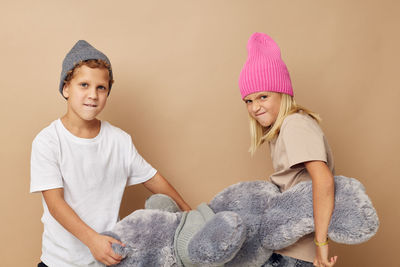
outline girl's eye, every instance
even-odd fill
[[[246,105],[247,104],[249,104],[253,101],[251,100],[245,100]]]
[[[267,99],[268,96],[266,95],[262,95],[261,94],[260,99],[264,100]]]
[[[103,86],[99,86],[98,89],[101,90],[107,90],[107,88]]]
[[[89,85],[86,83],[81,83],[81,87],[87,88],[86,87]]]

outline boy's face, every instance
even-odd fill
[[[98,114],[102,111],[105,106],[109,90],[109,70],[102,68],[91,68],[85,65],[75,69],[72,78],[68,83],[64,85],[63,92],[64,97],[67,98],[68,104],[68,108],[67,115],[79,120],[90,121],[95,119]]]

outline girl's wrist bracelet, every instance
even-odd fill
[[[314,241],[315,245],[319,247],[327,245],[329,243],[329,239],[327,238],[326,237],[326,241],[322,242],[317,242],[317,241],[315,238]]]

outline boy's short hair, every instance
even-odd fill
[[[105,62],[105,66],[109,71],[109,90],[111,90],[113,79],[113,75],[112,70],[111,63],[107,56],[84,40],[79,40],[66,55],[63,61],[60,81],[59,88],[61,95],[63,95],[63,88],[68,74],[72,69],[72,75],[74,70],[78,64],[82,64],[82,62],[88,62],[88,60],[97,60]]]
[[[87,66],[91,68],[95,68],[106,69],[110,72],[111,68],[111,67],[106,61],[99,59],[88,59],[90,60],[81,61],[78,63],[70,70],[66,73],[63,85],[64,85],[70,82],[74,76],[75,70],[82,66]],[[109,88],[110,89],[113,83],[114,81],[111,76],[111,74],[110,74],[109,75]],[[109,90],[108,94],[110,93],[110,90]]]

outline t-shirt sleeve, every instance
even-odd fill
[[[32,144],[31,159],[31,174],[30,193],[39,192],[50,189],[59,188],[63,188],[63,181],[58,161],[57,145],[54,140],[43,134],[39,134],[34,140]]]
[[[309,161],[322,161],[327,162],[327,154],[324,142],[324,135],[318,124],[311,119],[300,116],[296,116],[289,119],[285,125],[283,125],[280,134],[282,135],[290,167]]]
[[[138,152],[133,143],[131,143],[130,156],[128,177],[127,186],[142,183],[148,180],[154,176],[157,172],[157,170],[152,167]]]

